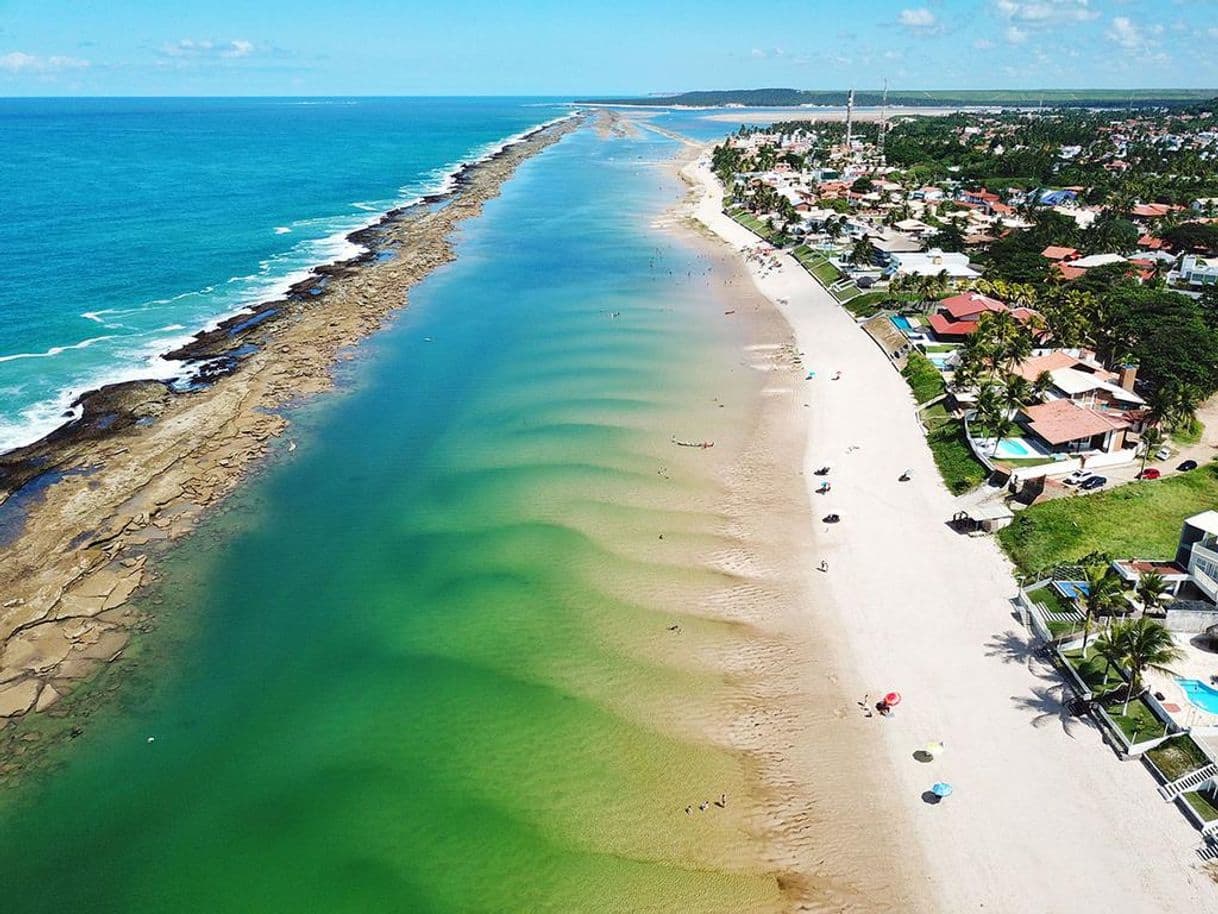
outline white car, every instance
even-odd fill
[[[1158,460],[1166,460],[1170,458],[1172,454],[1171,450],[1168,446],[1164,445],[1155,452],[1154,457]]]
[[[1064,484],[1073,486],[1080,485],[1095,475],[1091,470],[1079,469],[1067,476],[1063,481]]]

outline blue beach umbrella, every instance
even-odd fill
[[[945,782],[936,782],[931,788],[931,792],[936,796],[940,798],[944,798],[949,796],[953,793],[953,789],[951,785]]]

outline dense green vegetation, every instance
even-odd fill
[[[1203,822],[1209,822],[1218,819],[1218,804],[1213,799],[1193,790],[1182,795],[1191,808],[1195,811]]]
[[[1218,465],[1211,464],[1194,471],[1159,480],[1131,483],[1095,495],[1061,498],[1035,505],[1019,513],[1012,524],[998,533],[998,539],[1021,571],[1031,576],[1044,569],[1098,552],[1117,557],[1167,558],[1174,555],[1182,520],[1218,504]]]
[[[965,437],[963,422],[951,419],[942,405],[938,404],[925,412],[924,419],[928,429],[927,442],[944,483],[953,494],[959,495],[974,488],[986,479],[988,471],[977,459],[970,448]]]
[[[925,355],[915,350],[909,354],[906,366],[902,372],[918,403],[923,404],[941,395],[945,389],[943,378],[940,373]]]

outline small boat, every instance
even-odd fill
[[[674,437],[673,442],[678,446],[690,448],[707,449],[714,447],[714,441],[690,442],[679,440]]]

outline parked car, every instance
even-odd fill
[[[1190,459],[1182,462],[1177,468],[1178,471],[1185,472],[1196,469],[1198,465],[1196,461]]]
[[[1080,484],[1080,490],[1094,490],[1099,488],[1106,484],[1107,480],[1105,477],[1093,475]]]
[[[1091,470],[1080,469],[1073,472],[1063,479],[1063,483],[1067,485],[1081,485],[1095,475]]]
[[[1166,444],[1157,450],[1154,455],[1155,459],[1162,460],[1170,459],[1172,453],[1171,449]]]
[[[1146,480],[1159,479],[1162,475],[1160,470],[1152,467],[1153,468],[1147,468],[1138,473],[1136,478]]]

